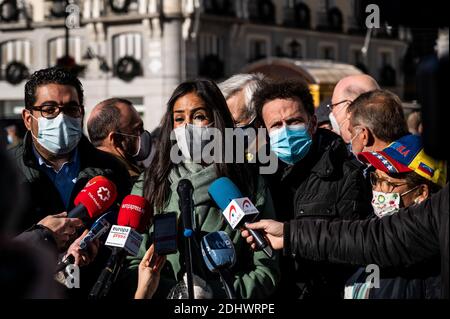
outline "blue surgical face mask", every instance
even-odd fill
[[[284,162],[291,165],[296,163],[305,157],[309,151],[312,143],[312,138],[306,125],[302,124],[298,125],[294,125],[284,126],[269,133],[271,148],[278,158]]]
[[[57,155],[66,154],[72,151],[78,144],[81,138],[82,133],[81,124],[81,118],[75,118],[68,116],[61,112],[57,117],[50,119],[42,117],[38,118],[32,117],[38,121],[38,132],[37,137],[33,135],[40,145],[50,152]]]

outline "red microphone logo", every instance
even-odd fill
[[[234,219],[236,211],[236,209],[234,205],[232,205],[230,206],[229,215],[229,220],[232,221],[230,220]]]
[[[74,201],[74,204],[77,205],[81,204],[85,206],[88,212],[89,216],[94,217],[102,213],[113,204],[117,196],[117,192],[116,187],[113,183],[106,178],[102,176],[96,176],[90,180],[83,189],[77,196]]]
[[[102,200],[104,202],[108,201],[110,199],[111,195],[111,194],[108,188],[102,186],[97,190],[97,194],[101,201]]]

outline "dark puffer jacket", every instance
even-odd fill
[[[430,260],[436,255],[440,256],[440,268],[442,281],[441,298],[449,298],[449,188],[448,183],[443,189],[421,204],[403,208],[396,214],[379,219],[375,218],[359,221],[293,220],[284,224],[284,255],[321,262],[343,263],[357,265],[375,264],[382,268],[392,267],[401,268],[415,266],[422,262]]]
[[[372,214],[371,201],[371,188],[363,174],[364,166],[350,155],[344,142],[339,136],[328,130],[318,129],[313,139],[313,143],[308,154],[304,159],[292,166],[288,166],[280,162],[280,166],[276,174],[268,177],[270,187],[276,210],[277,220],[284,221],[295,219],[325,219],[329,220],[342,219],[346,220],[363,219]],[[281,261],[282,267],[282,283],[279,290],[284,296],[287,291],[290,296],[297,298],[342,298],[346,280],[355,272],[356,268],[343,266],[339,267],[297,259],[293,261],[289,258]],[[297,275],[296,282],[292,279],[293,272]]]

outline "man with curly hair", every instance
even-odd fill
[[[371,190],[364,181],[362,164],[352,159],[341,137],[329,130],[318,128],[312,97],[306,84],[298,81],[283,81],[279,82],[267,82],[256,92],[254,101],[259,120],[267,128],[271,149],[279,159],[278,170],[276,174],[268,176],[269,183],[275,206],[277,220],[282,221],[294,219],[326,219],[331,220],[340,219],[351,220],[365,218],[370,211]],[[288,295],[294,298],[340,298],[344,284],[353,270],[321,263],[308,262],[299,259],[295,260],[283,258],[281,262],[281,271],[282,277],[279,289],[282,297]]]

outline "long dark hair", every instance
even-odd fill
[[[172,147],[176,142],[170,139],[171,134],[174,127],[173,114],[173,109],[177,100],[183,96],[190,93],[194,93],[202,99],[212,115],[212,121],[214,125],[224,136],[225,132],[225,128],[233,128],[234,124],[232,116],[227,106],[225,99],[220,90],[215,83],[209,80],[197,79],[198,80],[189,81],[182,83],[176,88],[168,102],[166,112],[162,119],[160,126],[160,135],[156,146],[158,151],[145,173],[144,186],[144,195],[151,205],[158,210],[163,209],[167,201],[170,190],[170,186],[169,175],[174,165],[170,158],[170,152]],[[255,190],[255,181],[246,164],[225,163],[214,163],[218,177],[225,176],[230,178],[240,189],[244,196],[252,197]]]

